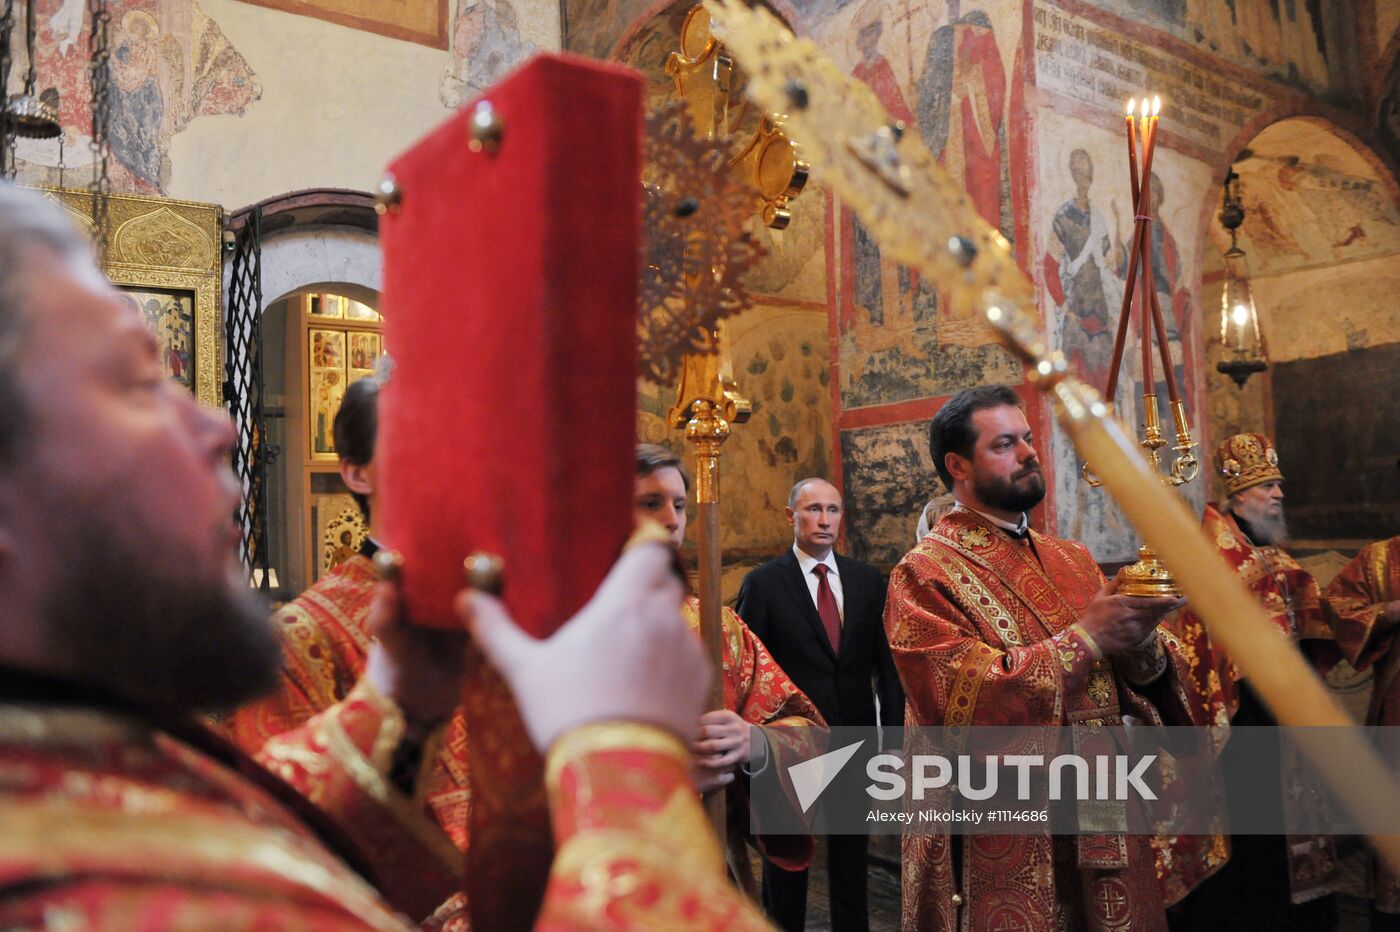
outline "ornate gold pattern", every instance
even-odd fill
[[[184,811],[163,814],[97,809],[60,800],[12,802],[0,798],[0,820],[6,827],[6,857],[18,861],[24,859],[39,865],[39,873],[63,874],[68,864],[83,863],[92,871],[98,863],[119,864],[144,863],[168,877],[186,876],[202,884],[219,883],[233,890],[242,887],[257,890],[262,877],[279,877],[335,902],[373,928],[403,932],[405,925],[383,907],[377,895],[358,876],[289,833]]]
[[[333,779],[342,773],[350,778],[359,790],[394,814],[398,823],[442,863],[440,868],[451,872],[459,869],[461,856],[448,837],[424,819],[414,802],[394,788],[386,776],[394,753],[405,730],[403,715],[396,704],[382,695],[363,676],[341,706],[333,707],[308,723],[321,753],[310,754],[299,736],[294,742],[273,738],[259,756],[268,767],[291,781],[313,802],[322,802],[330,794],[340,792]],[[362,750],[351,737],[344,726],[345,709],[369,710],[378,721],[370,747]],[[297,782],[284,767],[293,762],[310,774],[327,778]]]
[[[664,755],[689,764],[689,754],[684,744],[677,736],[656,726],[635,722],[600,722],[578,726],[559,737],[547,752],[545,782],[550,793],[559,791],[559,779],[564,767],[596,752],[620,750],[636,750]]]
[[[1108,707],[1114,695],[1111,679],[1104,671],[1095,670],[1090,674],[1086,688],[1087,695],[1094,704],[1101,707]]]
[[[1122,595],[1138,597],[1175,597],[1181,595],[1170,572],[1160,561],[1150,547],[1143,545],[1139,550],[1139,558],[1137,562],[1123,568],[1123,579],[1117,591]]]
[[[732,58],[711,34],[709,13],[699,4],[688,12],[680,31],[680,51],[673,51],[666,61],[666,72],[673,78],[677,95],[687,103],[692,117],[701,128],[713,128],[713,135],[729,138],[731,145],[730,165],[738,177],[746,181],[757,201],[762,222],[773,229],[785,229],[791,220],[789,202],[803,191],[808,175],[808,167],[800,158],[793,143],[771,117],[755,117],[741,90],[747,78],[734,67]]]
[[[960,542],[964,547],[973,548],[985,546],[991,544],[991,534],[987,528],[980,526],[964,530],[959,537]]]
[[[644,158],[647,172],[643,182],[643,229],[647,240],[638,297],[639,364],[642,376],[662,385],[673,383],[687,353],[713,354],[716,350],[714,331],[720,320],[747,309],[751,301],[742,284],[745,273],[763,253],[746,226],[750,198],[736,179],[719,144],[698,137],[682,103],[676,101],[647,116]]]
[[[220,356],[221,257],[217,247],[222,235],[223,212],[221,206],[151,196],[112,194],[109,201],[109,222],[112,233],[103,270],[114,284],[136,288],[153,288],[193,294],[194,315],[192,349],[196,398],[209,406],[219,406],[221,398],[222,366]],[[92,232],[91,195],[85,190],[44,187],[42,193],[62,206],[85,229]]]
[[[1272,442],[1265,435],[1257,433],[1240,433],[1232,436],[1223,441],[1216,450],[1214,458],[1217,471],[1221,477],[1227,495],[1232,496],[1249,488],[1270,481],[1282,481],[1284,477],[1279,469],[1277,454]]]
[[[989,621],[1006,647],[1019,647],[1023,644],[1020,632],[1015,620],[978,577],[975,571],[961,562],[957,557],[937,545],[919,549],[929,555],[937,562],[969,610]]]

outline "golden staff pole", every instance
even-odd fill
[[[736,393],[719,352],[687,355],[682,371],[677,405],[669,412],[673,425],[684,428],[687,440],[695,450],[696,518],[699,580],[696,593],[699,599],[700,635],[717,673],[711,694],[709,709],[724,709],[723,675],[720,534],[719,520],[721,447],[730,434],[730,424],[747,422],[752,409],[749,402]],[[711,793],[705,803],[722,845],[726,839],[725,793],[721,791]],[[711,335],[717,348],[721,341],[717,330]]]
[[[1182,499],[1163,485],[1158,474],[1145,463],[1136,443],[1127,437],[1093,388],[1067,376],[1064,359],[1051,357],[1038,345],[1033,326],[1020,315],[995,306],[987,308],[987,317],[1009,345],[1029,362],[1036,381],[1052,398],[1058,419],[1082,457],[1093,462],[1099,479],[1143,537],[1169,567],[1196,614],[1204,620],[1211,638],[1225,649],[1283,726],[1332,726],[1325,731],[1297,727],[1289,733],[1358,825],[1365,825],[1369,814],[1391,810],[1397,797],[1393,777],[1290,640],[1281,636],[1237,577],[1225,566]],[[1376,852],[1393,868],[1400,869],[1400,835],[1368,837]]]

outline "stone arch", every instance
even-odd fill
[[[1389,396],[1376,385],[1375,405],[1355,405],[1366,371],[1389,372],[1400,357],[1400,322],[1396,322],[1391,297],[1400,287],[1400,187],[1387,159],[1350,128],[1313,113],[1269,121],[1229,150],[1241,181],[1241,195],[1247,214],[1238,239],[1248,258],[1250,279],[1272,368],[1240,390],[1213,369],[1218,356],[1219,299],[1224,271],[1219,260],[1230,240],[1217,219],[1223,170],[1204,208],[1210,245],[1203,244],[1202,302],[1209,362],[1207,369],[1212,438],[1241,430],[1261,430],[1275,437],[1282,459],[1294,461],[1295,532],[1305,539],[1332,542],[1382,533],[1372,516],[1400,517],[1400,503],[1368,499],[1366,490],[1394,486],[1395,450],[1387,452],[1368,411],[1380,414]],[[1338,448],[1328,443],[1330,470],[1349,458],[1353,465],[1331,479],[1308,472],[1320,460],[1308,451],[1321,437],[1337,438]]]
[[[262,273],[263,307],[294,294],[332,285],[349,297],[377,307],[382,281],[382,259],[377,236],[377,222],[371,194],[341,189],[314,189],[281,195],[259,203],[262,208]],[[241,229],[253,207],[234,212],[230,219],[230,228]],[[229,282],[231,257],[226,253],[224,267],[225,301]]]

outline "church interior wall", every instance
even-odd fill
[[[1288,482],[1290,528],[1299,551],[1349,554],[1370,538],[1389,536],[1400,523],[1400,499],[1395,490],[1400,448],[1394,427],[1400,412],[1393,389],[1399,378],[1400,316],[1395,313],[1394,296],[1400,285],[1400,208],[1395,177],[1387,171],[1381,153],[1337,126],[1306,117],[1274,122],[1247,142],[1235,163],[1246,213],[1239,242],[1250,258],[1251,281],[1271,368],[1243,391],[1213,373],[1212,417],[1227,416],[1233,429],[1262,430],[1276,437]],[[1229,243],[1218,228],[1213,233],[1212,265],[1202,289],[1219,307],[1219,254]]]
[[[444,118],[449,109],[470,98],[538,50],[560,47],[560,8],[554,0],[459,0],[440,48],[237,0],[125,0],[113,5],[109,42],[113,60],[112,149],[109,172],[114,190],[218,203],[231,210],[291,191],[321,186],[371,190],[388,160]],[[56,86],[61,93],[66,184],[85,184],[91,179],[90,106],[86,5],[68,0],[36,0],[38,86]],[[23,141],[19,148],[21,181],[54,184],[59,182],[57,141]],[[386,4],[386,18],[410,17],[439,0],[413,0],[406,4]],[[23,79],[23,60],[12,74],[12,84]]]
[[[1158,291],[1179,335],[1172,344],[1204,459],[1226,429],[1279,430],[1267,375],[1240,391],[1213,372],[1220,183],[1236,156],[1280,121],[1303,114],[1330,124],[1365,155],[1378,188],[1327,190],[1329,162],[1317,170],[1254,156],[1274,177],[1247,178],[1246,192],[1294,187],[1302,207],[1287,215],[1263,201],[1245,227],[1259,230],[1257,296],[1272,356],[1280,364],[1388,347],[1398,340],[1390,301],[1397,273],[1394,168],[1400,155],[1400,16],[1394,4],[1222,4],[1209,0],[923,0],[897,8],[871,0],[797,0],[773,6],[906,121],[968,190],[976,209],[1008,235],[1023,271],[1033,277],[1049,340],[1101,378],[1104,342],[1085,327],[1096,315],[1116,319],[1123,246],[1131,227],[1122,149],[1122,101],[1147,89],[1166,99],[1155,167],[1163,193],[1156,225],[1165,258]],[[392,155],[536,50],[557,49],[630,62],[648,75],[654,100],[669,92],[661,66],[687,4],[641,0],[455,0],[441,48],[236,0],[130,0],[114,10],[113,187],[119,191],[157,193],[237,207],[308,186],[369,190]],[[748,280],[755,307],[733,323],[735,373],[756,412],[727,445],[724,553],[734,565],[774,551],[791,539],[780,512],[790,483],[802,473],[826,473],[845,486],[851,511],[846,542],[853,555],[888,565],[908,548],[918,508],[938,490],[920,431],[950,393],[969,384],[1022,381],[1019,368],[975,318],[958,319],[935,284],[888,262],[844,205],[815,181],[794,203],[794,222],[782,233],[758,230],[766,255]],[[1130,558],[1136,538],[1112,506],[1078,479],[1080,463],[1033,393],[1027,392],[1031,423],[1043,440],[1051,496],[1035,517],[1041,527],[1082,538],[1105,563]],[[67,184],[88,181],[86,36],[81,3],[38,0],[40,86],[55,83],[62,93]],[[683,448],[679,433],[663,422],[672,389],[641,386],[641,434]],[[20,181],[57,183],[57,145],[26,141],[20,145]],[[1089,236],[1073,237],[1063,221],[1078,198],[1084,162],[1093,164],[1078,216]],[[1289,236],[1320,262],[1283,268]],[[1209,492],[1204,479],[1188,489],[1194,505]],[[1120,409],[1135,420],[1136,402],[1120,396]]]
[[[1207,275],[1224,173],[1248,139],[1286,116],[1310,113],[1368,142],[1385,136],[1375,125],[1390,97],[1383,67],[1398,23],[1380,4],[1260,5],[1126,0],[1015,0],[982,3],[936,0],[896,8],[873,1],[800,0],[774,8],[847,71],[870,84],[890,112],[915,127],[942,164],[964,184],[980,212],[1007,235],[1023,270],[1034,277],[1047,336],[1101,386],[1112,344],[1099,327],[1118,318],[1133,211],[1127,191],[1122,104],[1144,90],[1162,94],[1165,104],[1154,167],[1160,200],[1153,217],[1158,247],[1158,294],[1171,330],[1170,347],[1203,461],[1227,429],[1273,430],[1266,379],[1240,391],[1215,373],[1219,283]],[[936,287],[887,262],[843,204],[833,198],[826,224],[827,315],[831,318],[832,466],[848,497],[847,545],[854,555],[887,565],[909,548],[918,507],[938,489],[925,451],[924,424],[952,391],[970,384],[1022,381],[1019,367],[999,350],[979,321],[950,316]],[[1308,279],[1262,276],[1257,294],[1274,349],[1289,358],[1324,355],[1359,339],[1381,339],[1393,317],[1382,299],[1394,264],[1385,248],[1357,265],[1337,255]],[[1137,537],[1110,501],[1079,479],[1081,461],[1031,396],[1032,427],[1048,439],[1045,457],[1052,493],[1038,518],[1042,526],[1084,540],[1102,562],[1131,559]],[[642,0],[566,0],[564,45],[568,50],[604,57],[628,44],[657,7]],[[1341,279],[1354,280],[1347,311],[1313,327],[1319,315],[1294,312],[1313,286],[1334,292]],[[1126,353],[1118,408],[1132,426],[1140,419],[1141,376],[1135,334]],[[1212,492],[1209,470],[1183,491],[1197,509]],[[1093,167],[1083,195],[1078,191],[1085,164]]]

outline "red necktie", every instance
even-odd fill
[[[841,619],[839,609],[834,594],[827,577],[830,567],[825,564],[818,564],[811,570],[818,575],[817,607],[834,654],[839,654],[841,635]]]

